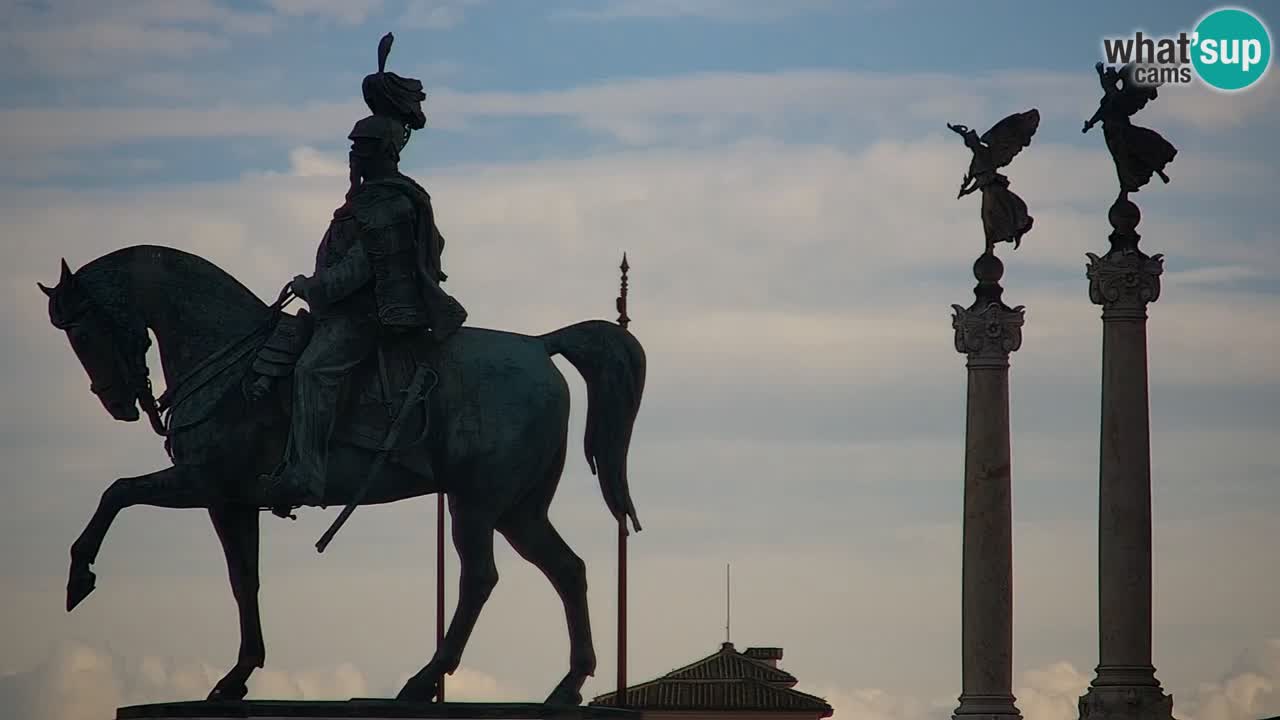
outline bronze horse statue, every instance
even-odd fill
[[[498,578],[493,555],[493,532],[501,532],[516,551],[545,574],[564,603],[570,641],[569,670],[545,702],[579,705],[583,683],[596,669],[587,602],[585,565],[551,525],[547,514],[566,460],[570,398],[567,383],[551,359],[561,354],[583,375],[589,393],[584,451],[613,517],[640,530],[628,487],[625,461],[646,378],[643,346],[624,327],[593,319],[538,336],[466,327],[442,345],[425,338],[401,340],[428,363],[438,382],[424,401],[416,431],[421,446],[398,453],[365,485],[378,448],[335,432],[323,505],[378,504],[437,493],[447,494],[460,570],[457,605],[441,647],[399,693],[399,700],[435,700],[443,676],[455,671],[479,615]],[[280,302],[269,306],[229,274],[198,256],[167,247],[137,246],[111,252],[72,272],[63,260],[58,285],[47,289],[51,324],[64,331],[104,408],[118,421],[139,421],[142,408],[165,440],[173,465],[145,475],[118,479],[106,489],[94,514],[72,547],[67,599],[69,612],[95,588],[93,565],[110,524],[122,509],[135,505],[207,509],[224,551],[239,616],[241,643],[236,663],[209,693],[209,699],[243,699],[248,677],[266,661],[258,604],[259,516],[267,507],[258,477],[280,464],[289,429],[289,382],[280,383],[269,396],[255,401],[243,388],[256,353],[285,313]],[[150,330],[158,344],[166,387],[157,409],[146,364]],[[377,383],[377,371],[356,372],[351,385]]]

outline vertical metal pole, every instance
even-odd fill
[[[445,516],[445,495],[442,491],[438,496],[437,551],[436,638],[438,653],[443,645],[445,627]],[[445,702],[445,677],[441,676],[438,697],[439,702]]]
[[[619,520],[618,529],[618,632],[617,689],[618,707],[626,707],[627,702],[626,693],[627,627],[626,615],[627,611],[627,538],[626,517],[624,516]]]
[[[617,707],[622,708],[627,706],[626,688],[627,620],[627,518],[624,513],[618,519],[618,592],[617,645]],[[618,323],[625,331],[630,321],[626,309],[629,264],[625,252],[621,264],[620,294],[616,301],[616,308],[619,313]]]

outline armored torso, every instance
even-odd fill
[[[420,328],[432,324],[423,274],[438,268],[439,249],[428,195],[415,183],[403,175],[365,182],[352,200],[352,210],[359,239],[367,255],[374,279],[373,285],[379,323],[385,326],[405,328]]]

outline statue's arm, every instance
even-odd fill
[[[1099,122],[1103,120],[1105,109],[1104,107],[1100,106],[1095,112],[1091,118],[1085,122],[1082,132],[1087,132]]]
[[[361,242],[357,239],[347,251],[340,261],[329,267],[318,270],[307,282],[306,301],[313,307],[330,305],[346,298],[373,280],[373,272]]]

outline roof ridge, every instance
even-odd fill
[[[793,684],[797,682],[795,676],[790,673],[767,662],[750,657],[739,651],[729,643],[724,643],[718,651],[686,665],[673,669],[662,677],[673,678],[680,674],[690,672],[697,668],[711,663],[718,659],[724,658],[731,662],[736,661],[758,670],[771,677],[771,682]]]
[[[664,677],[625,688],[629,692],[644,689],[661,684],[721,684],[738,683],[754,685],[769,691],[800,696],[810,699],[826,702],[825,698],[801,691],[752,678],[670,678]],[[597,698],[612,697],[618,695],[616,690],[596,696]]]
[[[737,654],[745,660],[756,664],[764,668],[771,670],[788,677],[794,679],[793,675],[787,671],[772,664],[764,660],[751,657],[744,652],[740,652]]]

